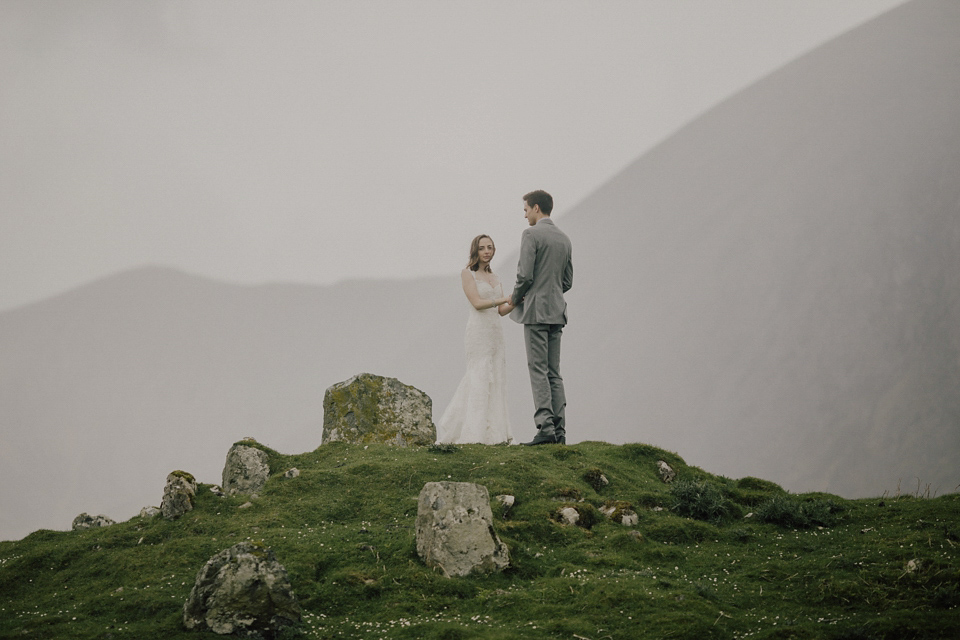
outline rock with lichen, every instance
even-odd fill
[[[257,495],[263,490],[270,473],[267,453],[252,445],[256,444],[256,440],[249,439],[233,444],[228,453],[222,474],[222,491],[226,496],[242,495],[253,496]]]
[[[79,530],[109,526],[115,524],[115,521],[104,515],[92,516],[86,513],[81,513],[72,521],[72,530]]]
[[[189,597],[183,607],[183,623],[188,630],[207,629],[221,635],[232,634],[250,637],[271,637],[285,627],[301,621],[301,611],[285,569],[278,561],[272,550],[260,544],[248,541],[239,543],[213,556],[198,573]]]
[[[385,377],[362,373],[350,379],[332,386],[326,390],[323,403],[324,409],[322,443],[340,441],[358,444],[385,443],[398,446],[429,445],[436,441],[436,428],[432,419],[432,401],[427,394],[394,378]]]
[[[419,495],[416,525],[416,546],[418,554],[428,566],[439,569],[448,577],[468,575],[474,573],[490,573],[502,571],[509,566],[509,551],[494,530],[489,494],[484,486],[472,483],[454,482],[427,482]]]
[[[178,470],[170,473],[167,477],[160,509],[161,516],[169,520],[174,520],[193,509],[196,495],[197,485],[195,478],[187,472]]]

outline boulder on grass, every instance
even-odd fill
[[[222,475],[222,490],[225,495],[230,496],[239,495],[256,496],[262,491],[269,477],[270,471],[268,461],[269,457],[267,453],[260,449],[244,442],[255,444],[255,440],[250,439],[234,444],[228,452]]]
[[[242,542],[213,556],[198,573],[194,586],[183,608],[183,622],[187,629],[208,629],[218,634],[273,636],[284,627],[297,623],[301,618],[301,610],[294,595],[286,570],[277,560],[272,550],[252,542]]]
[[[432,420],[432,401],[427,394],[396,379],[364,373],[328,388],[325,393],[322,443],[341,441],[358,444],[384,443],[403,447],[413,445],[427,446],[436,442],[436,428]]]
[[[168,520],[175,520],[193,509],[196,495],[197,485],[195,478],[187,472],[178,470],[170,473],[167,477],[160,509],[161,514]]]
[[[448,482],[428,482],[420,493],[416,523],[416,541],[418,554],[428,566],[440,569],[447,577],[467,575],[473,573],[489,573],[502,571],[509,566],[509,551],[494,531],[488,491],[485,487],[472,483]]]

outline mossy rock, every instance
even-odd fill
[[[339,441],[355,444],[370,444],[379,443],[400,446],[426,446],[436,442],[436,428],[432,420],[432,402],[427,394],[394,378],[390,378],[364,373],[328,388],[325,393],[322,444]]]

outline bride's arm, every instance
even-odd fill
[[[498,306],[498,312],[500,316],[504,316],[510,313],[516,306],[513,304],[510,296],[507,296],[502,299],[506,302]],[[500,293],[503,294],[502,283],[500,289]]]
[[[461,273],[463,290],[468,300],[476,310],[482,310],[490,309],[510,300],[506,297],[495,300],[488,300],[480,297],[476,286],[476,281],[468,269],[464,269]]]

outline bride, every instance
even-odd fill
[[[437,424],[438,443],[472,443],[495,444],[513,441],[513,436],[506,406],[505,347],[500,317],[513,310],[509,296],[505,296],[499,279],[491,270],[490,263],[495,253],[494,243],[488,235],[479,235],[471,242],[469,263],[461,273],[463,291],[472,307],[469,312],[465,336],[466,372],[451,401]]]

